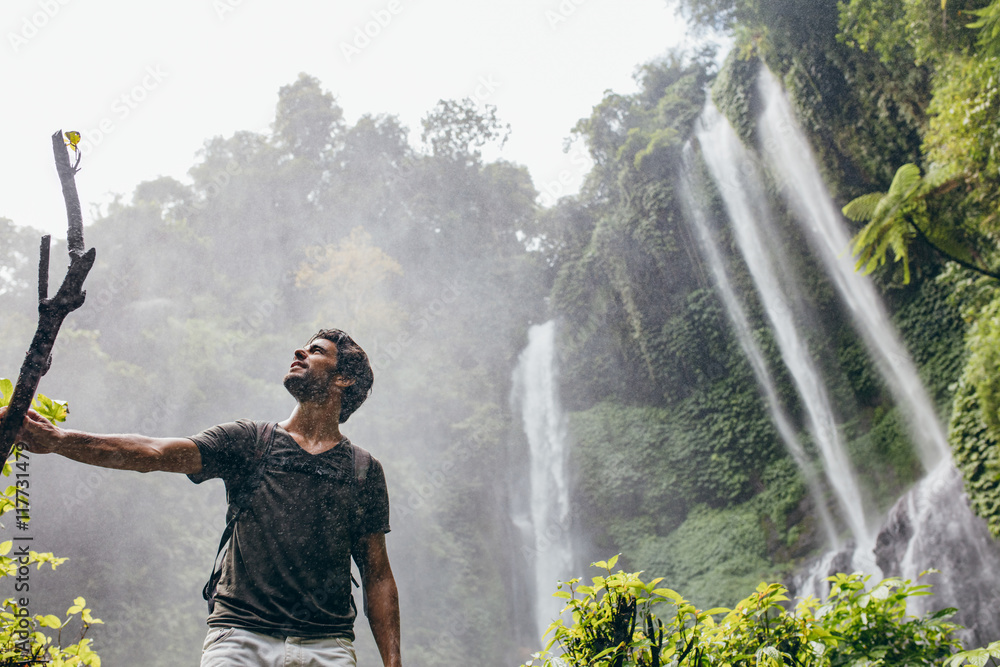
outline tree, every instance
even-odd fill
[[[29,407],[40,380],[51,364],[51,351],[63,321],[68,314],[82,306],[85,298],[82,286],[96,258],[96,249],[84,250],[82,215],[75,183],[76,165],[70,166],[61,130],[51,136],[54,156],[61,184],[68,217],[68,243],[70,264],[62,284],[56,294],[50,298],[48,292],[50,236],[43,236],[40,251],[38,281],[38,325],[10,399],[10,407],[0,424],[0,460],[6,460],[14,444],[13,440]],[[73,144],[74,153],[80,150]]]
[[[481,109],[471,97],[460,100],[441,100],[421,121],[423,129],[421,136],[422,141],[430,147],[433,155],[469,164],[479,164],[481,157],[481,148],[491,142],[497,142],[501,148],[510,134],[510,126],[500,122],[496,115],[496,106],[486,105]]]
[[[843,208],[844,215],[856,222],[869,222],[853,239],[853,253],[858,256],[856,268],[866,274],[884,264],[890,250],[898,262],[902,262],[904,274],[903,283],[910,283],[909,257],[909,246],[913,239],[919,237],[945,258],[980,274],[1000,279],[1000,274],[974,263],[974,252],[958,243],[954,236],[930,229],[932,219],[928,214],[926,199],[936,192],[953,186],[939,176],[923,178],[918,167],[912,164],[900,166],[887,193],[871,193],[854,199]]]
[[[317,299],[315,326],[322,326],[324,322],[336,321],[362,339],[380,332],[395,332],[403,315],[399,308],[386,294],[387,282],[393,277],[403,274],[400,264],[371,243],[371,237],[362,227],[358,227],[338,243],[306,248],[307,260],[301,265],[296,275],[296,286],[312,291]]]
[[[331,93],[323,91],[319,80],[301,72],[296,82],[282,87],[279,91],[279,99],[273,129],[277,146],[294,158],[307,160],[318,163],[322,162],[337,140],[344,127],[343,112]]]

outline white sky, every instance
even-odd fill
[[[90,203],[107,201],[114,192],[130,197],[136,183],[167,174],[183,181],[205,139],[242,130],[266,131],[273,117],[278,89],[304,72],[315,76],[334,94],[351,122],[365,112],[397,114],[418,141],[420,118],[442,98],[476,97],[498,107],[498,116],[512,126],[512,136],[499,156],[528,166],[539,191],[554,194],[561,176],[567,191],[575,191],[587,167],[562,152],[563,141],[578,118],[586,116],[608,88],[625,93],[636,90],[631,76],[637,66],[685,42],[685,27],[668,0],[359,0],[331,2],[248,0],[173,0],[164,3],[133,0],[2,0],[0,53],[3,152],[0,161],[0,216],[64,237],[66,218],[48,137],[56,130],[79,129],[94,147],[85,155],[77,179],[86,223],[92,220]],[[374,34],[359,52],[343,53],[365,27]]]

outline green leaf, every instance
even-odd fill
[[[64,422],[68,414],[67,402],[51,399],[39,393],[33,402],[33,408],[40,414],[54,424],[58,422]]]
[[[990,658],[991,657],[989,653],[986,649],[975,649],[968,652],[967,658],[968,662],[976,667],[983,667]]]
[[[37,616],[36,618],[40,626],[58,629],[62,627],[62,620],[57,616],[49,614],[44,616]]]
[[[878,205],[884,196],[884,193],[870,193],[859,197],[853,200],[843,207],[842,211],[845,216],[852,221],[857,222],[863,222],[871,219]]]
[[[8,378],[2,378],[0,381],[0,408],[8,405],[14,389],[13,384]]]

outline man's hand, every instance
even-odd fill
[[[29,452],[41,454],[50,453],[57,449],[62,430],[52,424],[34,410],[29,409],[25,417],[21,427],[15,439],[15,443],[21,443]],[[0,419],[3,419],[7,411],[7,407],[0,407]]]

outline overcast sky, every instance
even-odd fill
[[[49,135],[57,129],[80,129],[88,146],[77,180],[87,223],[92,219],[89,203],[107,201],[113,192],[129,198],[137,183],[165,174],[184,180],[205,139],[242,130],[268,131],[279,89],[303,72],[316,76],[336,97],[351,123],[364,113],[395,113],[411,130],[411,141],[418,141],[420,119],[441,98],[473,97],[497,106],[500,119],[512,125],[512,136],[499,156],[528,166],[540,192],[556,195],[558,187],[575,190],[585,169],[561,148],[574,123],[600,101],[603,91],[632,92],[635,67],[685,43],[685,28],[670,0],[361,0],[330,2],[247,0],[177,0],[147,3],[134,0],[4,0],[0,70],[3,93],[3,157],[0,161],[0,216],[64,237],[65,213],[51,154]]]

